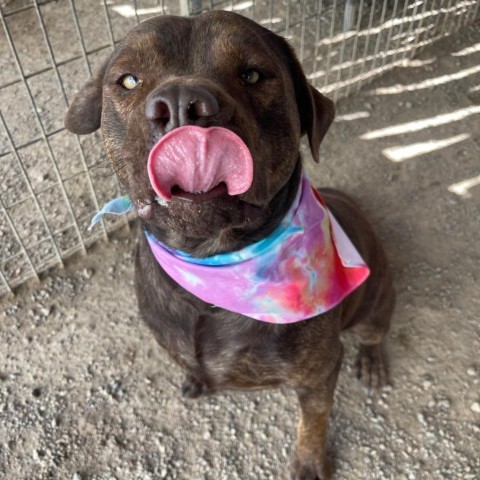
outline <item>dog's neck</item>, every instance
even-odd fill
[[[161,243],[149,232],[145,232],[146,239],[152,254],[158,264],[173,281],[204,302],[254,319],[271,323],[291,323],[314,317],[330,310],[366,280],[369,274],[369,269],[326,205],[319,193],[312,187],[307,177],[303,176],[295,200],[279,226],[266,238],[238,250],[202,258],[194,257],[184,252],[171,250]],[[222,288],[211,288],[220,284]]]
[[[264,221],[252,228],[248,223],[243,227],[233,227],[206,238],[183,237],[181,240],[177,238],[171,238],[169,232],[159,227],[144,223],[142,227],[150,231],[158,241],[173,249],[180,250],[195,257],[204,257],[222,253],[236,251],[261,240],[269,236],[279,225],[292,205],[300,185],[302,170],[302,163],[300,155],[290,178],[283,187],[265,207],[254,207],[257,211],[258,219],[264,217]]]

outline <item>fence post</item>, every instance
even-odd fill
[[[197,13],[198,14],[202,7],[202,1],[200,0],[179,0],[180,8],[180,14],[183,16],[190,16],[192,12],[193,13]]]
[[[346,0],[344,15],[343,32],[348,32],[353,28],[357,15],[359,0]]]

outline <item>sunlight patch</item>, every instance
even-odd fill
[[[239,11],[247,9],[253,6],[254,2],[252,1],[247,1],[233,5],[227,6],[223,9],[226,11]]]
[[[480,52],[480,43],[473,45],[456,52],[451,53],[452,56],[464,56],[472,54],[478,52]]]
[[[450,185],[448,188],[449,191],[463,197],[470,198],[472,194],[468,191],[472,188],[480,185],[480,174],[479,176],[468,179],[458,183]]]
[[[120,5],[116,6],[112,6],[111,9],[121,16],[128,18],[144,15],[159,14],[163,13],[164,10],[163,7],[139,8],[135,9],[133,6],[127,5]]]
[[[359,137],[360,139],[369,140],[408,133],[416,132],[424,129],[438,126],[462,120],[472,115],[480,113],[480,105],[457,110],[453,112],[442,114],[429,118],[414,121],[368,132]]]
[[[382,153],[390,160],[397,163],[411,158],[442,149],[470,138],[470,134],[463,134],[441,140],[432,140],[425,142],[416,143],[406,146],[397,146],[384,149]]]
[[[352,121],[355,120],[369,117],[370,113],[367,111],[360,111],[358,112],[349,113],[345,114],[336,116],[335,121],[338,122]]]
[[[400,84],[389,87],[378,88],[368,93],[379,95],[401,94],[405,92],[409,92],[433,87],[464,78],[468,76],[473,75],[480,72],[480,66],[477,66],[447,75],[442,76],[425,80],[424,81],[407,85]]]

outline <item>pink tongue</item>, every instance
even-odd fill
[[[245,192],[250,188],[253,178],[253,161],[247,146],[236,134],[227,129],[219,127],[203,128],[195,126],[184,126],[173,130],[160,139],[150,152],[147,166],[149,178],[152,186],[158,196],[165,200],[171,200],[171,190],[175,185],[187,192],[193,193],[210,191],[220,183],[225,182],[229,195],[237,195]]]

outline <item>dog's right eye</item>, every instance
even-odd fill
[[[257,70],[253,69],[247,69],[240,74],[241,79],[244,83],[252,85],[257,83],[260,80],[261,76],[259,72]]]
[[[119,83],[125,88],[129,90],[131,90],[138,86],[140,82],[136,76],[129,74],[120,78]]]

